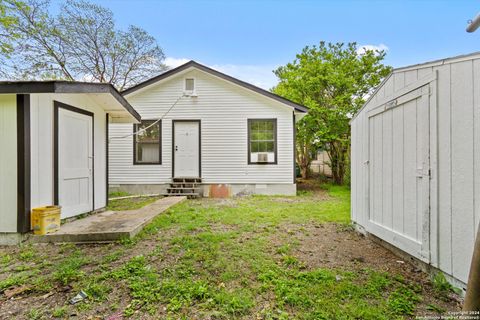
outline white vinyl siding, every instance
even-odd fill
[[[176,76],[125,97],[144,119],[155,119],[161,117],[183,93],[185,78],[195,78],[195,92],[198,97],[183,97],[162,121],[162,165],[140,166],[133,166],[132,136],[122,139],[110,139],[110,185],[131,184],[162,184],[171,182],[172,172],[172,120],[201,120],[201,173],[204,183],[273,184],[293,184],[293,110],[283,104],[198,70],[190,70],[185,74]],[[247,136],[248,124],[247,119],[277,119],[277,131],[278,165],[248,165],[247,148],[248,141]],[[112,124],[110,128],[110,138],[124,136],[132,132],[132,124]]]
[[[94,208],[99,209],[105,207],[106,203],[106,143],[106,112],[94,102],[84,95],[80,94],[30,94],[31,108],[31,208],[53,204],[54,199],[53,172],[53,109],[53,100],[57,101],[82,109],[89,111],[94,113],[94,198],[95,201]]]
[[[429,89],[430,114],[429,119],[431,128],[429,138],[431,176],[430,181],[430,238],[430,263],[452,277],[466,284],[476,232],[480,218],[480,55],[473,56],[396,70],[372,97],[365,107],[352,121],[352,220],[378,236],[382,236],[382,231],[372,231],[368,226],[368,204],[369,198],[367,162],[369,158],[368,153],[368,112],[377,104],[388,99],[409,85],[430,75],[437,74],[436,79],[430,82]],[[408,177],[400,171],[394,169],[393,174],[394,185],[395,190],[377,190],[384,201],[389,201],[391,193],[402,192],[416,186],[407,181]],[[393,221],[394,227],[411,228],[414,222],[405,217]],[[393,143],[393,158],[407,151],[404,140],[404,144]],[[394,159],[400,166],[402,159]],[[385,131],[377,134],[389,134]]]
[[[0,159],[0,232],[17,232],[17,152],[16,97],[15,95],[0,95]]]

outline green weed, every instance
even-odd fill
[[[84,276],[84,272],[80,270],[82,266],[88,263],[88,259],[82,255],[80,251],[76,251],[75,253],[63,260],[56,266],[56,270],[53,275],[54,280],[59,282],[64,285],[66,285],[74,281],[78,280]]]
[[[108,205],[107,208],[108,210],[117,211],[132,210],[141,208],[151,203],[152,203],[161,198],[162,197],[142,197],[138,198],[131,198],[114,200],[110,200]]]
[[[33,320],[38,320],[42,318],[44,314],[45,313],[41,310],[36,308],[31,308],[27,315],[28,319]]]
[[[68,311],[67,307],[63,306],[62,307],[58,307],[54,309],[52,313],[52,317],[57,318],[63,318],[67,316],[67,311]]]
[[[414,313],[416,302],[418,302],[422,299],[414,292],[410,289],[404,286],[401,286],[391,293],[388,299],[388,307],[392,310],[394,314],[401,315],[413,315]]]

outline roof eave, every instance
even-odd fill
[[[105,83],[68,82],[66,81],[31,81],[15,82],[5,81],[0,83],[0,94],[22,94],[45,93],[86,93],[84,94],[92,93],[96,94],[107,93],[112,95],[137,121],[141,121],[141,117],[138,113],[118,91],[111,84]]]

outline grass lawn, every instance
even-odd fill
[[[63,318],[94,319],[120,319],[125,316],[134,319],[395,319],[410,318],[417,314],[436,314],[458,309],[458,304],[452,300],[451,288],[440,279],[433,281],[407,263],[398,263],[399,259],[381,247],[355,233],[349,223],[349,192],[348,188],[311,183],[296,197],[250,196],[219,200],[211,199],[189,200],[174,207],[158,217],[135,239],[116,244],[66,245],[26,245],[19,248],[0,248],[0,291],[5,291],[0,300],[0,318],[37,319]],[[127,200],[109,204],[112,210],[128,209],[140,205]],[[81,290],[85,290],[89,299],[74,305],[67,302]],[[13,289],[21,292],[8,299]]]

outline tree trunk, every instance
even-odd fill
[[[308,177],[308,167],[304,166],[301,166],[300,170],[301,172],[301,176],[303,179],[307,179]]]
[[[309,148],[306,144],[300,145],[297,140],[297,158],[296,160],[298,165],[300,169],[301,177],[306,180],[309,176],[309,169],[312,158],[311,160],[310,155]]]
[[[344,183],[346,159],[346,151],[344,146],[343,146],[341,141],[333,141],[328,144],[328,148],[327,152],[330,158],[332,174],[333,182],[338,185],[342,185]]]

